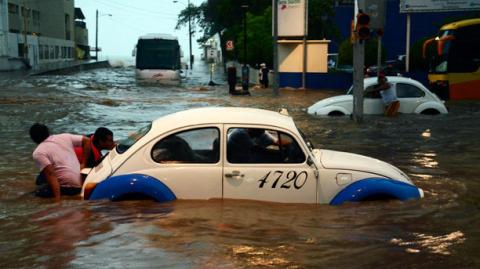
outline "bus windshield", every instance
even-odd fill
[[[171,70],[180,69],[180,49],[177,40],[153,39],[139,39],[137,46],[136,69],[167,69]]]

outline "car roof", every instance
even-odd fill
[[[397,76],[388,76],[386,77],[388,81],[388,82],[392,82],[396,83],[400,82],[414,84],[418,85],[419,83],[421,86],[421,83],[413,79],[407,77]],[[364,79],[364,84],[369,85],[376,84],[378,80],[377,81],[377,77],[370,77]]]
[[[206,107],[204,108],[196,108],[170,114],[157,119],[152,122],[152,129],[153,133],[164,130],[167,126],[170,130],[187,126],[205,124],[241,124],[264,125],[271,125],[290,130],[296,129],[293,119],[289,116],[284,115],[278,112],[261,109],[238,107]]]

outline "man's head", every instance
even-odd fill
[[[113,139],[113,132],[108,129],[104,127],[99,127],[95,132],[94,134],[93,143],[99,150],[110,150],[114,148],[115,147],[115,143]]]
[[[379,74],[377,79],[378,81],[378,83],[383,83],[387,81],[387,79],[385,75],[386,74],[382,72],[380,73]]]
[[[30,136],[33,141],[37,144],[39,144],[49,137],[49,131],[47,126],[43,124],[37,123],[36,123],[32,125],[29,131]]]

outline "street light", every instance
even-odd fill
[[[187,8],[188,12],[188,22],[189,40],[189,55],[190,69],[194,68],[193,67],[193,63],[192,46],[192,39],[191,22],[191,11],[190,0],[188,0],[188,4]],[[178,3],[180,1],[176,0],[173,0],[174,3]]]
[[[95,60],[98,61],[98,24],[99,12],[97,8],[96,13],[96,30],[95,47]],[[112,14],[101,14],[100,17],[103,16],[112,16]]]
[[[244,92],[248,92],[249,84],[249,69],[247,65],[247,18],[246,16],[247,10],[249,6],[245,4],[244,5],[240,5],[243,11],[243,20],[244,26],[243,24],[244,40],[244,60],[243,58],[244,63],[242,67],[242,88]]]

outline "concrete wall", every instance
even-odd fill
[[[0,57],[6,57],[8,54],[8,9],[7,0],[0,0]]]
[[[47,1],[42,1],[42,4],[40,6],[40,15],[41,32],[43,36],[48,37],[61,39],[74,40],[74,4],[72,0],[51,0]],[[68,14],[68,20],[66,23],[66,17]]]
[[[89,46],[88,39],[88,29],[85,28],[85,26],[80,26],[78,21],[77,23],[76,21],[75,32],[75,40],[74,40],[77,45],[85,46]]]
[[[280,40],[278,46],[279,68],[280,87],[287,87],[298,88],[302,87],[303,59],[303,40]],[[327,63],[328,55],[328,48],[329,40],[309,40],[307,43],[307,67],[305,79],[305,87],[308,88],[318,89],[323,87],[322,85],[324,74],[328,72],[328,67]]]
[[[36,1],[9,0],[8,0],[7,2],[11,5],[15,5],[15,13],[10,13],[10,11],[8,15],[9,27],[9,31],[17,33],[21,33],[25,31],[30,34],[33,33],[40,33],[40,20],[41,16],[39,16],[40,13],[38,0]]]
[[[294,40],[279,40],[279,69],[280,73],[285,72],[303,72],[303,45],[302,41]],[[309,40],[307,43],[307,72],[312,73],[326,73],[328,70],[327,62],[328,52],[328,40]]]

